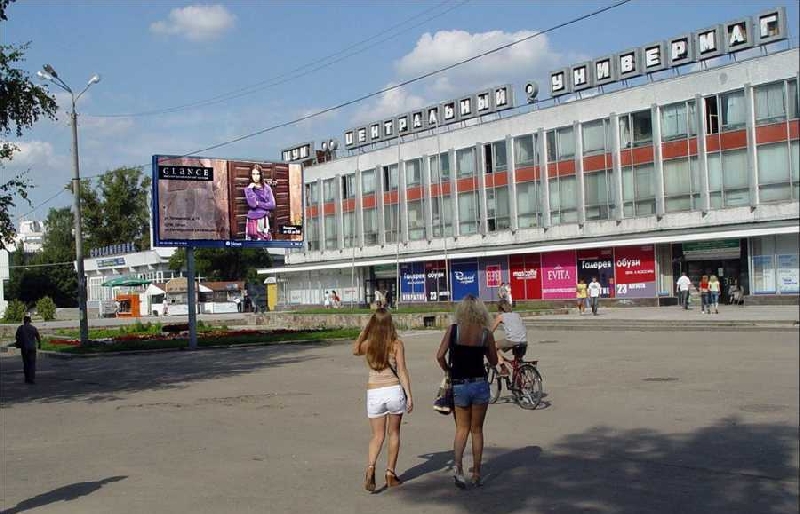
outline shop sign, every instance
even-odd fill
[[[583,279],[587,285],[591,282],[592,277],[597,277],[598,281],[601,285],[601,296],[605,298],[614,297],[615,290],[614,273],[614,260],[613,249],[609,248],[602,248],[598,249],[582,250],[577,252],[578,276],[578,280]]]
[[[616,288],[615,293],[617,298],[648,298],[656,296],[656,283],[655,250],[654,245],[615,247],[615,276]]]
[[[799,284],[800,267],[798,264],[798,254],[788,254],[786,255],[778,255],[778,284],[780,293],[796,293],[800,292],[800,282]]]
[[[501,286],[502,280],[502,269],[500,265],[487,265],[485,269],[486,283],[487,288],[496,288]]]
[[[412,263],[408,264],[404,264],[400,266],[400,300],[406,302],[425,301],[425,271],[422,263]]]
[[[117,258],[105,259],[101,259],[97,260],[97,268],[103,268],[119,266],[125,266],[125,262],[126,262],[124,257],[119,257]]]
[[[469,261],[453,261],[451,268],[451,274],[453,289],[453,300],[458,301],[464,298],[466,295],[471,294],[478,298],[479,294],[478,269],[477,260]]]
[[[542,281],[542,299],[574,299],[576,294],[577,275],[576,262],[576,252],[572,250],[558,252],[546,253],[542,255],[541,259]]]
[[[427,262],[424,264],[425,282],[425,289],[428,301],[447,301],[450,297],[450,293],[448,288],[446,266],[444,261]]]
[[[509,260],[510,274],[510,280],[512,296],[515,300],[537,300],[542,298],[541,283],[541,263],[539,254],[524,254],[511,256]]]

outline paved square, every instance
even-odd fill
[[[553,513],[796,513],[798,497],[798,332],[558,332],[531,331],[528,358],[539,358],[547,395],[545,407],[530,413],[506,402],[490,407],[486,428],[485,487],[464,492],[454,488],[449,472],[454,422],[429,408],[440,375],[433,356],[441,333],[419,332],[404,334],[417,410],[404,419],[399,471],[406,484],[371,496],[361,489],[369,431],[364,408],[366,370],[362,359],[351,356],[349,344],[300,345],[64,360],[41,357],[36,387],[23,385],[20,356],[0,357],[2,444],[2,506],[4,512],[59,513],[264,513]],[[381,486],[385,449],[377,473]]]

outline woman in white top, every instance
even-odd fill
[[[523,321],[519,314],[512,312],[512,307],[510,302],[502,301],[497,304],[498,312],[491,330],[494,332],[502,323],[504,331],[504,339],[496,341],[499,368],[501,376],[507,376],[509,373],[504,352],[518,345],[527,345],[527,330]]]
[[[376,489],[375,466],[383,444],[387,430],[387,417],[389,442],[388,451],[388,461],[385,476],[387,488],[402,484],[395,471],[400,445],[399,433],[403,414],[412,412],[413,406],[409,377],[406,365],[403,342],[399,339],[390,313],[385,308],[379,308],[373,315],[353,345],[353,355],[365,355],[369,371],[367,387],[367,412],[372,433],[368,448],[368,462],[365,478],[365,490],[372,492]]]

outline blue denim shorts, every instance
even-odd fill
[[[453,388],[454,394],[454,402],[457,407],[468,407],[474,404],[489,404],[490,393],[488,383],[485,379],[463,384],[454,384]]]

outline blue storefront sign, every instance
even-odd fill
[[[461,301],[466,295],[471,294],[478,298],[479,294],[478,262],[475,258],[474,260],[453,261],[451,265],[451,279],[453,294],[452,301]]]
[[[426,300],[425,289],[425,271],[423,263],[409,263],[400,265],[400,298],[402,302],[414,302],[418,301],[423,302]]]

